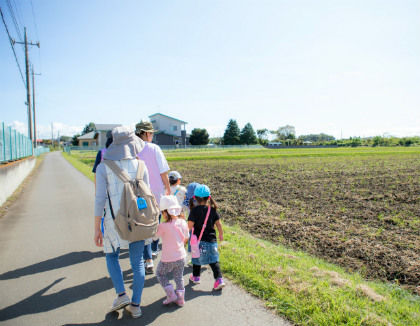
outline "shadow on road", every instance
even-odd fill
[[[19,302],[0,310],[0,322],[16,318],[25,315],[36,314],[53,310],[61,307],[90,297],[113,288],[111,279],[107,276],[99,279],[90,281],[76,286],[70,287],[54,293],[45,295],[46,292],[66,278],[59,278],[46,287]],[[5,280],[12,279],[56,269],[83,262],[99,257],[103,257],[103,252],[91,252],[83,251],[81,252],[75,252],[9,272],[0,275],[0,279]],[[143,316],[141,319],[143,322],[150,323],[163,314],[172,312],[180,308],[173,304],[169,306],[164,306],[162,302],[164,298],[164,292],[162,289],[162,298],[151,304],[146,306],[142,306]],[[186,291],[185,296],[187,302],[199,296],[208,295],[220,295],[221,291],[203,291],[193,290],[191,283],[185,286]],[[99,323],[85,324],[72,324],[75,325],[121,325],[118,313],[107,313],[103,321]],[[154,276],[145,279],[143,296],[147,294],[147,288],[151,287],[158,283],[157,278]],[[123,272],[125,283],[131,283],[133,275],[131,269]],[[129,324],[136,322],[125,310],[122,313],[123,320]],[[187,266],[184,271],[184,275],[191,273],[193,268]],[[120,259],[128,258],[128,252],[124,252],[120,255]]]
[[[140,319],[133,319],[129,313],[125,309],[118,312],[109,313],[105,315],[105,319],[101,322],[97,323],[65,324],[61,326],[108,326],[119,325],[117,326],[126,325],[139,325],[139,323],[146,325],[151,323],[157,319],[160,316],[171,313],[178,309],[183,309],[174,304],[166,306],[161,303],[164,299],[164,293],[162,289],[162,298],[146,306],[141,307],[143,315]],[[217,296],[221,295],[223,291],[217,291],[213,290],[209,291],[193,290],[191,283],[185,286],[186,293],[185,296],[187,306],[188,302],[199,296],[208,296],[212,295]]]
[[[0,275],[0,280],[7,280],[14,279],[25,276],[44,272],[61,268],[76,264],[85,262],[91,260],[95,258],[104,257],[104,253],[101,251],[96,252],[84,251],[74,252],[70,253],[54,258],[50,259],[31,265],[11,271],[9,271]],[[122,255],[121,258],[125,258]]]

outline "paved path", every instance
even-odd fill
[[[132,319],[126,311],[122,310],[118,313],[106,313],[114,298],[114,292],[111,281],[108,276],[103,253],[93,243],[93,208],[94,188],[93,183],[75,169],[57,152],[48,154],[33,178],[22,194],[0,221],[0,325],[154,325],[203,325],[233,326],[252,325],[264,326],[271,325],[289,325],[283,320],[264,309],[260,302],[229,282],[227,287],[221,292],[212,292],[212,276],[208,268],[203,274],[203,284],[192,286],[186,281],[191,268],[185,269],[186,304],[183,308],[171,307],[164,307],[161,303],[164,297],[163,291],[154,276],[147,276],[141,304],[143,315],[140,319]],[[127,283],[132,283],[127,252],[123,253],[121,261]]]

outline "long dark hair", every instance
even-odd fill
[[[207,197],[197,197],[195,196],[191,198],[189,202],[189,206],[190,210],[192,210],[194,206],[194,199],[196,200],[199,205],[203,205],[208,206],[208,205],[210,201],[210,207],[214,208],[214,210],[217,210],[217,204],[213,198],[211,196]]]

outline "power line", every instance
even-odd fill
[[[16,61],[17,66],[18,66],[22,81],[25,87],[26,87],[26,84],[23,75],[18,59],[13,45],[13,41],[11,37],[6,23],[4,17],[4,16],[2,11],[0,7],[0,12],[2,19],[4,25],[8,36],[11,47],[12,50]]]
[[[11,3],[10,0],[6,0],[6,1],[9,11],[11,17],[16,31],[19,39],[22,43],[22,39],[19,25],[17,20]]]
[[[34,1],[30,0],[31,5],[32,13],[34,24],[36,36],[39,41],[39,39],[38,30],[36,20],[33,4],[33,2]]]

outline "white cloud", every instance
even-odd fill
[[[28,130],[26,124],[22,122],[18,121],[12,121],[14,122],[10,126],[18,132],[24,135],[27,135]]]
[[[60,136],[72,136],[81,132],[84,126],[70,126],[64,123],[60,122],[53,122],[52,124],[46,125],[37,125],[37,131],[36,129],[38,139],[51,138],[53,129],[54,137]],[[25,135],[27,135],[27,127],[26,123],[19,121],[14,121],[11,125],[12,128]]]

